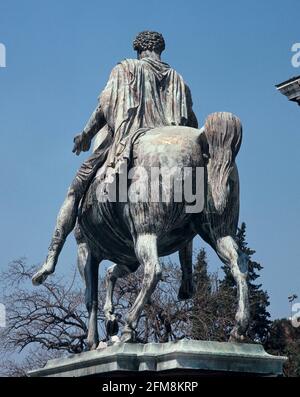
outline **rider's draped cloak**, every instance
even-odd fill
[[[128,59],[121,62],[112,70],[109,80],[99,99],[108,126],[113,136],[113,143],[108,154],[107,166],[117,166],[119,161],[123,159],[130,159],[132,146],[137,136],[152,128],[174,125],[187,125],[189,117],[192,111],[192,101],[190,91],[180,75],[166,63],[148,58],[143,58],[142,60]]]

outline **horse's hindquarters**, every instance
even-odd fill
[[[134,149],[135,167],[132,171],[131,177],[133,182],[129,190],[139,198],[144,195],[146,199],[141,203],[129,205],[131,217],[134,224],[134,229],[139,233],[155,233],[161,238],[175,229],[185,225],[190,221],[190,214],[197,210],[196,205],[201,202],[198,211],[203,210],[204,200],[204,163],[201,148],[199,141],[200,130],[186,127],[165,127],[154,129],[139,139],[138,144]]]
[[[156,128],[150,131],[138,139],[138,145],[135,145],[134,150],[135,166],[154,167],[163,167],[170,168],[177,167],[181,168],[188,167],[203,166],[203,161],[201,149],[199,142],[200,130],[192,128],[179,126],[172,127],[168,127]]]
[[[189,228],[191,221],[191,214],[187,212],[183,186],[185,181],[183,177],[185,168],[190,169],[190,173],[198,167],[203,167],[203,162],[200,145],[198,144],[199,130],[183,127],[165,127],[151,130],[139,139],[133,151],[134,166],[128,170],[128,194],[125,202],[101,202],[96,194],[102,183],[99,179],[95,179],[88,191],[83,206],[83,212],[80,221],[84,232],[88,239],[103,257],[114,261],[124,263],[135,260],[134,242],[139,234],[156,234],[159,253],[163,255],[176,251],[182,242],[190,240],[193,236]],[[179,232],[184,230],[184,236]]]

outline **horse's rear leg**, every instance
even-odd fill
[[[99,342],[97,318],[98,306],[98,275],[100,260],[94,256],[93,256],[90,248],[88,244],[85,240],[81,232],[79,225],[77,223],[75,230],[75,236],[77,243],[77,262],[78,268],[85,285],[85,301],[88,313],[88,331],[87,342],[90,350],[93,350],[97,348]]]
[[[182,279],[180,288],[178,294],[178,300],[186,300],[192,298],[194,293],[193,274],[192,254],[193,246],[193,242],[191,241],[183,248],[179,252],[179,257],[182,273]]]
[[[216,251],[223,263],[230,267],[232,275],[237,285],[238,299],[238,307],[235,318],[236,322],[234,327],[231,332],[230,337],[230,341],[235,342],[240,342],[244,340],[246,332],[248,328],[250,315],[249,310],[248,285],[247,281],[248,267],[248,258],[244,253],[240,251],[234,239],[230,236],[226,236],[218,239],[216,245]]]
[[[138,261],[144,268],[144,274],[142,287],[137,297],[126,318],[126,323],[122,335],[122,342],[130,342],[134,340],[134,333],[141,313],[145,305],[149,300],[156,286],[162,275],[157,249],[157,237],[153,234],[142,234],[137,237],[135,244],[135,251]]]
[[[104,307],[104,311],[106,322],[106,330],[108,338],[117,334],[119,330],[118,322],[114,313],[113,296],[115,285],[118,278],[122,278],[131,273],[132,271],[128,267],[124,265],[115,264],[107,269],[106,280],[106,299]]]

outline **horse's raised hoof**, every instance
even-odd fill
[[[108,320],[106,323],[106,331],[108,336],[112,336],[117,335],[119,331],[119,327],[118,322],[115,318],[114,320]]]
[[[33,275],[32,280],[33,285],[37,286],[43,284],[49,275],[53,273],[53,272],[50,271],[45,269],[41,268],[38,272]]]
[[[182,280],[180,288],[178,294],[178,299],[181,301],[191,299],[194,295],[195,291],[194,284],[192,279],[188,279],[186,280]]]

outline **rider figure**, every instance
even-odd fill
[[[102,142],[90,157],[82,164],[69,188],[67,195],[59,213],[46,260],[43,266],[33,277],[33,283],[38,284],[43,282],[49,274],[53,273],[61,250],[67,237],[75,226],[80,200],[100,167],[104,165],[113,166],[116,158],[120,155],[126,144],[126,139],[140,129],[174,125],[183,125],[198,128],[197,120],[192,108],[191,92],[180,75],[167,64],[161,61],[161,54],[165,48],[165,42],[163,36],[156,32],[145,31],[139,34],[132,45],[137,52],[137,59],[127,59],[118,64],[112,71],[108,83],[99,98],[99,103],[81,134],[75,137],[73,152],[78,155],[83,151],[89,151],[92,140],[99,131],[104,137]]]

